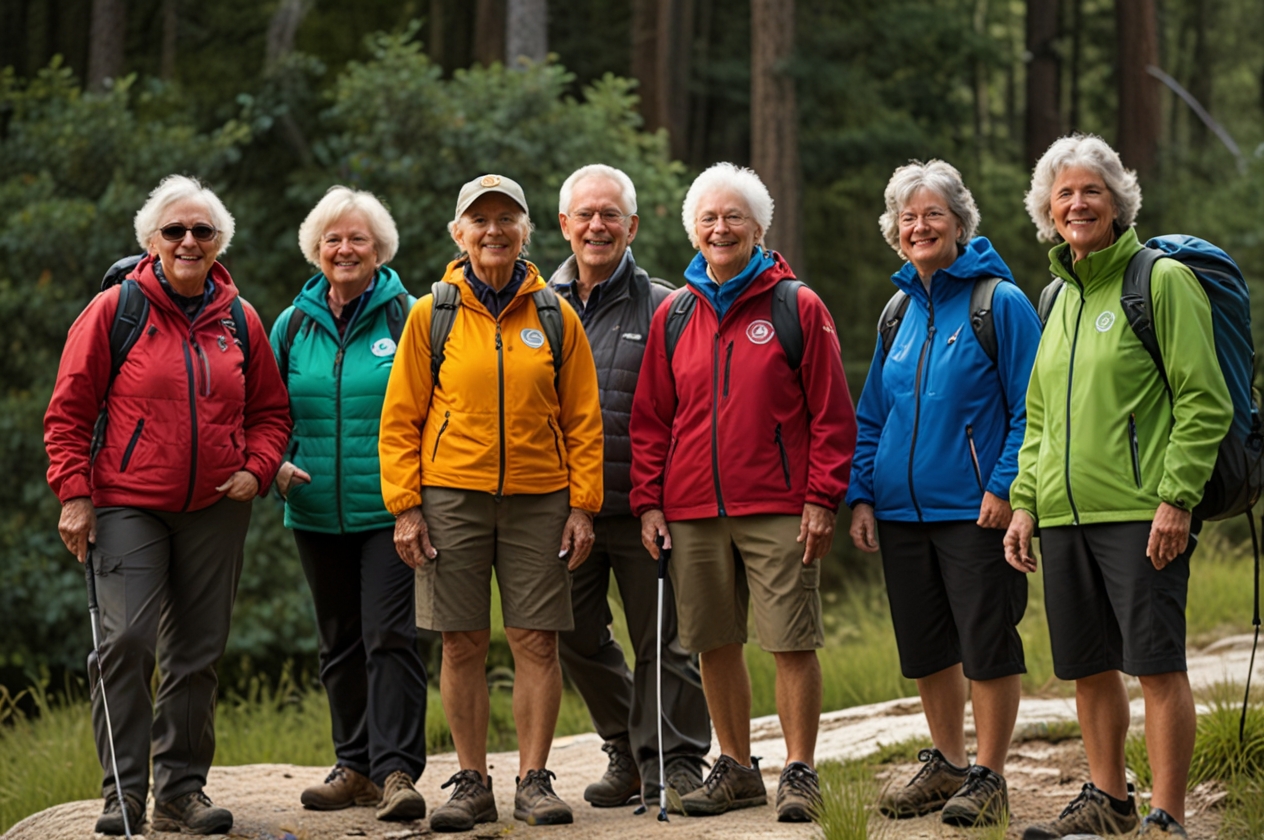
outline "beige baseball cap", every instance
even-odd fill
[[[454,220],[459,220],[466,210],[481,196],[490,192],[496,192],[506,195],[516,202],[524,211],[530,213],[523,190],[517,182],[509,178],[494,174],[487,174],[470,181],[463,186],[459,194]]]

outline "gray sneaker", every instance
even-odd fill
[[[815,770],[804,763],[795,761],[785,767],[780,777],[776,798],[776,812],[778,822],[812,822],[819,812],[822,803],[819,778]]]
[[[95,831],[101,835],[125,835],[124,813],[126,807],[127,827],[134,835],[143,833],[141,829],[146,820],[145,800],[128,791],[123,792],[123,803],[121,807],[116,789],[111,787],[105,796],[103,812],[96,822]]]
[[[376,812],[376,819],[384,821],[388,820],[403,821],[422,819],[426,814],[426,803],[422,794],[415,789],[414,781],[408,773],[400,769],[389,774],[384,782],[381,802]]]
[[[1115,811],[1106,795],[1090,782],[1083,785],[1081,793],[1071,802],[1053,822],[1028,826],[1022,836],[1022,840],[1055,840],[1077,834],[1119,835],[1128,833],[1137,827],[1139,821],[1131,785],[1129,789],[1129,814],[1123,815]]]
[[[942,823],[962,827],[975,827],[999,824],[1008,815],[1008,794],[1006,781],[1002,776],[985,767],[974,765],[969,770],[965,781],[961,787],[944,805],[941,817]]]
[[[456,786],[448,801],[434,810],[429,821],[430,828],[436,832],[470,831],[478,823],[494,822],[498,820],[498,813],[492,789],[492,779],[489,775],[484,786],[482,776],[477,770],[464,769],[453,775],[440,789]]]
[[[201,791],[195,791],[155,805],[152,826],[155,831],[180,833],[196,835],[225,834],[230,830],[233,824],[233,815],[226,809],[214,806],[211,800]]]
[[[534,769],[528,771],[526,777],[518,779],[515,800],[514,818],[525,822],[529,825],[550,825],[569,824],[573,822],[573,814],[570,806],[558,797],[551,786],[551,779],[557,776],[546,769]]]
[[[1188,838],[1186,830],[1169,814],[1162,809],[1155,809],[1151,810],[1141,822],[1137,834],[1139,836],[1152,836],[1157,838],[1161,835],[1182,838]]]
[[[714,765],[702,786],[686,795],[678,796],[670,786],[668,790],[669,802],[674,802],[686,816],[705,816],[722,814],[730,810],[767,804],[766,789],[758,765],[758,757],[751,756],[752,767],[745,767],[726,755],[721,755]]]
[[[968,768],[959,768],[949,762],[938,749],[919,750],[918,758],[924,765],[906,786],[897,788],[890,785],[883,793],[878,802],[879,810],[886,816],[899,819],[920,816],[941,809],[963,785],[967,776]]]
[[[587,786],[582,797],[596,807],[619,807],[626,804],[641,792],[641,778],[632,754],[629,741],[624,738],[603,743],[602,750],[610,756],[608,766],[602,779]]]

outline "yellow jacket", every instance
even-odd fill
[[[478,490],[501,495],[550,493],[569,487],[571,507],[598,512],[603,498],[603,436],[595,365],[582,323],[570,305],[558,299],[563,318],[563,360],[555,389],[553,358],[530,295],[546,286],[536,267],[527,262],[528,273],[516,295],[496,320],[463,278],[464,259],[450,263],[442,281],[458,286],[462,300],[446,343],[439,385],[432,390],[430,330],[434,295],[424,295],[412,309],[399,342],[382,409],[379,442],[383,499],[394,515],[421,504],[422,486]]]

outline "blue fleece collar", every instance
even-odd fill
[[[757,247],[746,267],[736,276],[722,284],[718,283],[707,274],[707,263],[701,252],[697,253],[684,272],[687,283],[700,292],[716,311],[717,320],[721,320],[729,308],[760,274],[774,266],[775,262],[770,251],[761,247]]]

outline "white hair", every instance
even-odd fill
[[[1036,228],[1038,240],[1056,243],[1064,241],[1054,223],[1051,205],[1053,187],[1061,172],[1069,168],[1085,168],[1100,176],[1111,195],[1116,212],[1116,221],[1124,230],[1133,226],[1142,203],[1142,194],[1135,171],[1125,168],[1117,152],[1101,138],[1095,135],[1078,133],[1056,140],[1034,166],[1030,188],[1025,197],[1025,206]]]
[[[191,200],[200,203],[206,211],[213,227],[217,230],[216,241],[218,248],[217,255],[227,251],[235,231],[235,221],[217,195],[197,179],[182,175],[174,174],[165,177],[151,193],[134,218],[134,228],[138,243],[143,250],[148,250],[152,240],[160,228],[162,216],[171,205],[184,200]]]
[[[352,189],[341,185],[336,185],[329,188],[324,196],[309,213],[300,226],[298,234],[299,245],[308,262],[319,269],[321,241],[327,231],[349,213],[360,212],[367,221],[380,264],[386,264],[397,254],[399,240],[399,234],[392,216],[379,199],[370,192]]]
[[[580,182],[588,178],[603,177],[613,182],[619,187],[621,195],[621,208],[626,214],[637,215],[637,200],[635,187],[629,176],[621,170],[604,164],[589,164],[575,171],[564,181],[559,192],[559,214],[569,214],[574,187]]]
[[[753,170],[726,162],[720,162],[709,167],[694,180],[685,197],[682,208],[682,222],[693,247],[698,248],[700,243],[695,230],[697,208],[703,197],[717,190],[732,191],[741,196],[749,207],[756,224],[761,229],[760,244],[769,230],[773,220],[774,202],[766,186]]]
[[[956,241],[960,245],[966,245],[976,235],[980,220],[980,213],[970,190],[965,186],[959,171],[949,163],[935,158],[925,163],[915,160],[895,170],[888,183],[884,195],[886,211],[879,218],[880,227],[886,240],[902,259],[908,259],[901,249],[899,235],[899,217],[916,192],[924,188],[940,197],[957,220],[962,230]]]

